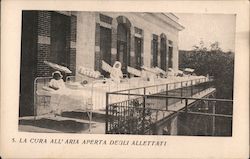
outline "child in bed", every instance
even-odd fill
[[[49,87],[55,90],[61,90],[65,88],[65,84],[62,78],[63,77],[60,71],[56,71],[52,73],[53,79],[51,79],[51,81],[49,83]]]

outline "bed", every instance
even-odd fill
[[[55,116],[60,116],[62,112],[69,111],[87,112],[87,113],[89,120],[89,132],[91,129],[91,125],[93,108],[92,97],[92,90],[87,88],[83,89],[73,89],[69,87],[66,81],[66,89],[60,90],[54,90],[48,87],[49,83],[49,81],[53,78],[51,77],[37,77],[34,82],[34,120],[35,118],[35,121],[37,116],[41,116],[47,114],[51,114]]]
[[[180,83],[173,83],[171,82],[194,80],[198,82],[205,82],[206,80],[204,76],[180,77],[176,77],[172,79],[166,78],[157,78],[152,81],[148,81],[140,77],[136,77],[128,78],[124,79],[121,83],[116,83],[109,79],[99,79],[93,80],[88,83],[83,84],[82,81],[83,79],[73,76],[68,76],[66,79],[66,85],[67,89],[60,91],[56,91],[49,89],[48,85],[52,77],[37,77],[34,82],[34,111],[35,117],[41,115],[46,114],[61,115],[62,112],[67,111],[72,111],[87,112],[89,119],[89,130],[91,127],[92,115],[93,111],[105,111],[106,105],[106,93],[115,91],[141,87],[152,86],[146,89],[146,94],[152,94],[166,91],[166,86],[165,84],[169,83],[168,90],[176,89],[181,87]],[[124,95],[118,96],[109,96],[109,103],[114,103],[124,101],[133,98],[132,96]],[[124,91],[124,93],[139,94],[144,94],[143,89],[137,89],[129,91]],[[191,85],[191,81],[187,82],[182,83],[187,86]],[[155,85],[161,85],[156,87]]]

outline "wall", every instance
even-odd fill
[[[22,43],[21,58],[22,56],[21,66],[20,85],[21,83],[20,94],[20,116],[25,115],[33,115],[33,109],[34,105],[33,101],[34,97],[34,81],[36,77],[47,77],[51,76],[52,69],[43,62],[46,61],[51,61],[51,14],[54,12],[48,11],[23,11],[22,27]],[[69,69],[73,72],[72,74],[73,76],[75,72],[76,58],[76,30],[77,20],[76,22],[77,17],[71,12],[62,12],[56,11],[59,13],[70,17],[70,31],[68,35],[67,34],[67,39],[70,45],[70,49],[69,54],[70,54],[69,65]],[[26,14],[31,14],[30,16]]]
[[[44,65],[44,61],[51,61],[51,16],[52,12],[48,11],[38,11],[38,23],[37,25],[38,29],[38,33],[37,37],[38,39],[37,46],[38,44],[37,51],[37,77],[46,77],[51,76],[51,71],[50,67],[45,64]],[[71,74],[73,75],[75,74],[76,56],[76,46],[75,48],[76,42],[76,30],[77,20],[76,22],[77,17],[73,14],[70,12],[59,12],[58,10],[58,13],[68,16],[70,16],[70,35],[67,36],[69,36],[70,50],[69,55],[70,53],[69,68],[73,73]]]
[[[173,61],[173,67],[174,71],[177,71],[179,68],[178,69],[179,65],[179,57],[178,42],[178,38],[176,42],[175,40],[173,43],[173,59],[174,63]]]
[[[76,69],[80,66],[84,66],[85,67],[94,69],[94,64],[95,58],[94,60],[95,54],[95,13],[93,12],[78,12],[77,15],[77,34],[76,53],[76,64],[77,68]]]
[[[38,45],[37,56],[37,76],[39,77],[50,76],[50,70],[49,66],[45,65],[43,61],[50,61],[50,56],[49,58],[50,52],[50,42],[51,22],[51,12],[41,11],[39,11],[38,14],[38,42],[37,47]]]
[[[143,30],[143,50],[142,54],[143,60],[144,65],[150,67],[151,65],[151,61],[152,57],[151,52],[151,46],[152,34],[155,34],[159,36],[163,33],[166,35],[167,39],[173,41],[174,48],[173,49],[173,66],[176,71],[178,68],[178,46],[177,48],[178,42],[178,30],[174,28],[170,25],[156,18],[155,18],[153,14],[143,13],[128,13],[108,12],[102,12],[102,14],[106,15],[113,18],[113,22],[112,27],[112,32],[116,32],[116,24],[117,26],[116,18],[120,16],[123,16],[127,18],[131,23],[131,39],[132,41],[134,37],[134,26]],[[131,61],[133,60],[134,54],[133,41],[131,43],[131,47],[130,51]],[[116,44],[112,45],[112,55],[116,57]],[[158,44],[159,49],[158,50],[160,49],[160,37],[159,40],[159,46]],[[114,36],[113,35],[112,38],[112,42],[114,38]],[[93,28],[92,23],[90,26]],[[158,55],[160,55],[159,52]]]
[[[33,114],[34,109],[33,108],[33,104],[34,94],[33,96],[34,88],[34,81],[36,73],[36,69],[37,67],[34,61],[36,61],[37,55],[36,56],[37,50],[37,19],[38,15],[37,12],[33,11],[26,11],[22,12],[22,30],[21,37],[22,41],[21,46],[21,60],[20,81],[20,94],[19,99],[20,97],[19,108],[19,115],[22,116]]]

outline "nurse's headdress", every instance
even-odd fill
[[[56,71],[52,73],[53,78],[54,76],[54,75],[58,74],[60,77],[61,79],[63,77],[60,71]]]
[[[122,62],[116,61],[113,66],[113,68],[117,69],[121,69],[121,63]]]

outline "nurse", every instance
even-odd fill
[[[121,69],[121,63],[118,61],[117,60],[114,64],[112,69],[110,73],[110,78],[114,81],[118,83],[120,83],[122,78],[123,78],[123,75]]]

